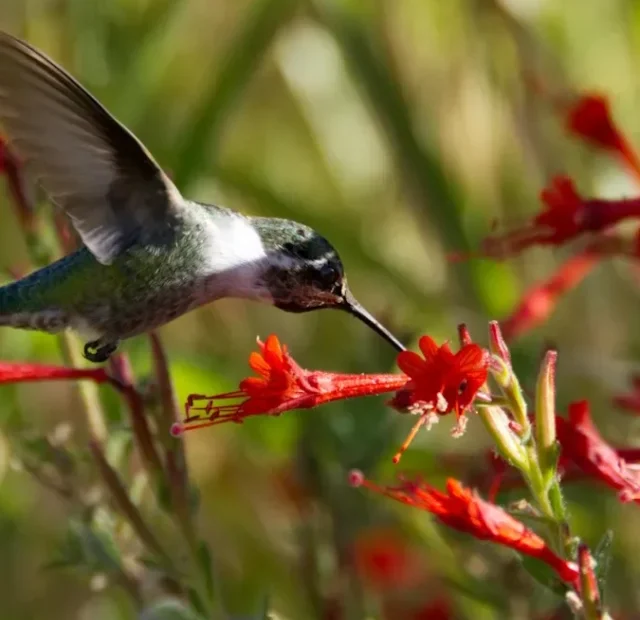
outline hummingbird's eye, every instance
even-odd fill
[[[339,283],[340,274],[336,268],[330,264],[327,263],[320,267],[318,271],[318,280],[324,290],[332,289],[335,285]]]

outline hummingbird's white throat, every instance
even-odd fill
[[[201,273],[214,289],[224,290],[226,294],[230,294],[242,297],[258,297],[271,299],[267,291],[256,291],[256,282],[264,267],[267,255],[260,237],[248,219],[241,215],[230,212],[213,216],[205,212],[200,222],[203,243]],[[197,205],[199,209],[207,208]]]

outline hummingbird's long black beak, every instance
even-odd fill
[[[343,298],[343,304],[339,307],[346,311],[360,320],[367,325],[399,351],[403,351],[407,348],[389,331],[368,312],[353,296],[349,291],[345,291]]]

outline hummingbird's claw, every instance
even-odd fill
[[[84,357],[88,360],[94,363],[102,363],[108,360],[111,354],[115,352],[118,346],[117,342],[103,342],[102,339],[85,344],[84,349]]]

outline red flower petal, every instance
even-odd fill
[[[271,367],[267,362],[261,353],[256,352],[252,352],[249,357],[248,363],[251,369],[264,377],[268,377]]]
[[[397,357],[397,365],[403,373],[409,376],[414,377],[424,372],[427,367],[425,361],[417,353],[410,351],[401,351]]]
[[[440,349],[436,343],[431,337],[427,336],[422,336],[419,341],[419,347],[423,355],[426,362],[429,363],[434,362],[438,354]]]
[[[598,147],[613,150],[618,150],[623,140],[620,133],[614,124],[607,98],[598,94],[589,94],[579,98],[569,110],[567,117],[567,127],[570,132]]]
[[[281,368],[284,364],[284,355],[283,350],[277,337],[272,334],[266,340],[263,353],[265,362],[272,368]]]
[[[567,117],[567,128],[573,134],[583,139],[588,143],[616,154],[629,166],[636,176],[640,177],[640,163],[637,156],[626,139],[613,121],[609,103],[606,97],[599,94],[586,94],[578,99],[568,112]]]
[[[359,574],[368,585],[372,586],[377,590],[384,590],[410,587],[420,576],[420,559],[405,539],[392,529],[372,529],[365,532],[357,537],[352,550],[355,564]]]

